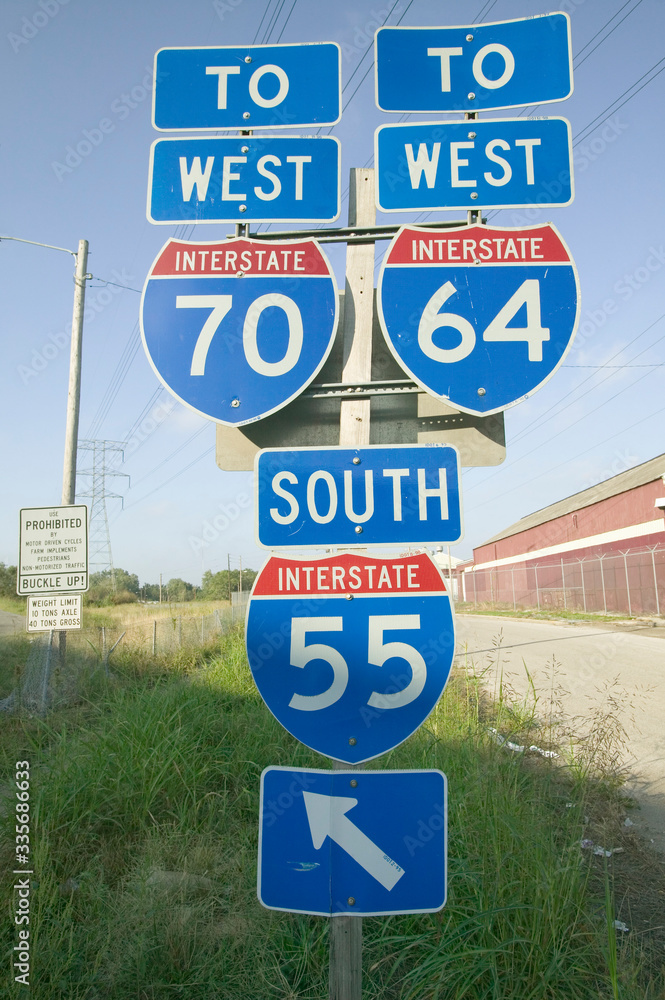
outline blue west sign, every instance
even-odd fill
[[[450,27],[383,27],[375,35],[376,103],[381,110],[392,112],[475,112],[548,103],[566,99],[572,93],[572,63],[570,39],[570,18],[561,12],[500,22]]]
[[[375,158],[377,166],[377,207],[382,211],[427,211],[457,208],[464,209],[568,205],[573,199],[572,165],[572,145],[569,121],[562,118],[496,119],[451,123],[401,124],[381,126],[375,133]]]
[[[362,448],[319,448],[267,449],[259,452],[255,461],[256,505],[256,535],[259,546],[267,548],[387,545],[457,543],[462,537],[459,456],[455,448],[443,444],[419,445],[369,446]]]
[[[168,131],[281,128],[332,125],[341,118],[340,49],[336,43],[297,44],[175,48],[163,48],[155,55],[155,84],[153,108],[153,124],[158,130]]]
[[[150,157],[147,216],[151,223],[162,224],[232,222],[236,223],[302,221],[315,222],[334,221],[340,213],[340,143],[335,137],[261,136],[166,138],[153,142]]]
[[[347,553],[310,560],[271,557],[256,577],[248,606],[246,629],[247,657],[260,694],[275,717],[293,736],[321,754],[352,764],[366,761],[389,751],[414,732],[434,708],[447,682],[454,651],[454,632],[452,608],[444,580],[435,562],[425,551],[392,559]]]
[[[338,291],[330,263],[314,240],[269,242],[240,238],[217,243],[169,240],[155,260],[144,286],[140,312],[143,343],[153,369],[171,393],[196,412],[224,424],[239,427],[275,412],[302,392],[323,365],[334,341],[338,312]]]
[[[437,770],[371,771],[330,771],[269,767],[262,774],[257,888],[260,902],[267,908],[327,916],[338,914],[365,916],[439,911],[446,903],[447,788],[445,775]]]
[[[476,225],[438,230],[405,226],[400,230],[386,254],[378,282],[377,297],[380,324],[391,352],[407,373],[427,391],[466,413],[493,414],[529,396],[548,380],[561,363],[572,343],[579,315],[580,297],[576,268],[565,243],[551,223],[523,229],[515,229]]]

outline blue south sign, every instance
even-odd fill
[[[338,292],[331,266],[315,240],[263,242],[239,237],[219,243],[169,240],[155,260],[144,286],[140,314],[142,338],[149,361],[160,380],[176,398],[201,415],[230,426],[248,424],[278,410],[300,394],[324,364],[334,340],[338,314]]]
[[[256,537],[259,545],[268,549],[318,547],[457,543],[462,537],[459,456],[455,448],[442,444],[369,446],[361,448],[318,448],[266,449],[259,452],[255,461],[256,505]]]
[[[498,22],[446,27],[383,27],[378,30],[375,37],[376,104],[381,110],[391,112],[473,112],[541,104],[564,100],[572,93],[572,63],[569,15],[558,12],[538,16]]]
[[[475,225],[439,230],[403,226],[386,254],[378,282],[377,297],[380,323],[389,348],[400,365],[423,389],[462,411],[482,415],[496,413],[532,394],[553,375],[571,346],[579,317],[580,299],[577,271],[566,244],[551,223],[524,229],[514,229]]]

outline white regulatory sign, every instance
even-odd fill
[[[28,633],[48,631],[54,629],[60,630],[81,629],[81,594],[70,595],[58,594],[47,597],[28,597],[28,602],[26,622],[26,629]]]
[[[56,507],[26,508],[20,510],[19,556],[17,578],[17,591],[18,595],[57,594],[88,591],[88,510],[86,504]]]

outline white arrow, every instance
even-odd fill
[[[304,791],[303,793],[313,844],[316,850],[320,849],[327,837],[334,841],[374,878],[390,891],[406,871],[390,858],[356,826],[347,818],[346,813],[358,804],[358,800],[354,798],[326,795]]]

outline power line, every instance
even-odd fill
[[[591,451],[611,441],[616,441],[616,432],[605,439],[590,446],[583,451],[566,457],[564,461],[553,467],[548,467],[548,472],[552,472],[563,466],[568,466],[572,460],[579,458]],[[517,489],[519,489],[542,477],[538,474],[529,479],[513,487],[501,494],[494,494],[487,500],[476,505],[475,509],[494,502],[498,499],[509,494]],[[629,431],[644,422],[651,419],[665,411],[665,406],[641,418],[632,424],[622,429],[622,433]]]
[[[292,6],[283,25],[279,35],[276,41],[276,44],[280,42],[285,29],[297,4],[298,0],[293,0]]]
[[[257,29],[253,40],[252,45],[256,44],[258,36],[270,6],[271,0],[267,0],[265,8]]]
[[[528,429],[516,437],[515,443],[519,442],[536,430],[541,428],[544,417],[553,410],[558,410],[553,416],[558,416],[562,409],[561,404],[580,387],[577,386],[545,411],[539,415],[539,417],[529,425]],[[549,442],[574,425],[568,425],[560,431],[546,439],[539,442],[538,448],[534,449],[517,457],[512,460],[512,465],[516,464],[533,453],[536,450]],[[614,399],[623,392],[630,388],[651,372],[647,372],[639,378],[635,380],[618,393],[606,400],[598,406],[584,414],[584,419]],[[483,485],[489,480],[499,474],[499,469],[470,486],[466,487],[468,492],[477,487]],[[570,402],[576,403],[591,391],[598,388],[616,373],[613,371],[600,383],[593,387],[585,393]],[[639,335],[641,337],[657,323],[665,317],[665,312]],[[638,357],[655,345],[651,344],[637,355],[633,357]],[[590,375],[580,384],[583,384],[594,376]],[[665,337],[664,335],[655,342],[656,344]],[[618,351],[613,357],[617,357],[622,351]]]
[[[202,459],[215,451],[215,445],[208,448],[181,470],[163,482],[139,499],[128,505],[125,509],[133,507],[140,503],[144,502],[147,498],[160,490],[164,487],[169,484],[190,469]]]
[[[135,481],[134,487],[148,479],[157,471],[170,461],[209,427],[209,421],[191,435],[180,445],[164,459],[158,463],[155,467]]]
[[[140,345],[140,339],[138,335],[138,321],[136,321],[123,350],[121,357],[118,363],[91,423],[87,436],[93,439],[98,432],[111,407],[138,352]]]
[[[616,29],[621,24],[639,7],[643,0],[638,0],[633,8],[600,40],[596,46],[575,65],[574,62],[574,69],[578,69],[600,45],[604,43]],[[619,10],[589,41],[578,54],[578,57],[598,35],[628,4],[632,0],[627,0]]]

